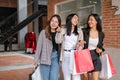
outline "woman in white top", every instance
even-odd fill
[[[66,19],[66,23],[65,28],[61,28],[59,27],[55,30],[57,30],[56,39],[56,43],[61,43],[62,45],[61,50],[61,54],[60,59],[62,62],[62,68],[64,79],[65,80],[80,80],[80,76],[79,74],[77,75],[73,75],[71,74],[69,66],[70,62],[70,56],[71,50],[75,50],[77,47],[76,45],[79,40],[83,40],[83,34],[81,29],[77,27],[78,21],[78,15],[76,14],[71,14],[69,15],[68,15]]]
[[[101,55],[104,50],[103,45],[104,33],[102,31],[101,21],[98,15],[96,14],[90,14],[88,18],[87,24],[87,28],[83,30],[84,34],[84,39],[86,42],[85,46],[84,44],[84,50],[86,48],[90,49],[91,54],[94,67],[94,70],[91,71],[85,74],[84,75],[84,80],[89,80],[91,79],[89,79],[88,74],[91,73],[92,79],[91,80],[95,80],[99,80],[99,73],[101,70],[101,64],[99,56]]]

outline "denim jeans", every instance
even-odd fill
[[[43,64],[40,65],[41,76],[42,80],[58,80],[59,78],[59,66],[58,59],[58,55],[57,51],[53,51],[51,57],[51,65],[47,65]]]

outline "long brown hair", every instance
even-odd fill
[[[50,23],[53,17],[57,17],[59,23],[58,24],[60,28],[61,26],[61,19],[59,15],[55,14],[56,15],[53,15],[50,19],[48,23],[48,26],[46,26],[45,31],[46,39],[47,37],[50,41],[51,39],[51,30]]]

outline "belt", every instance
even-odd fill
[[[75,50],[76,49],[72,49],[70,50],[64,49],[64,51],[72,52],[71,51],[71,50]]]

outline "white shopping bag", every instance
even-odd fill
[[[74,55],[74,50],[72,50],[70,54],[70,59],[69,68],[72,75],[81,74],[85,73],[87,72],[77,73],[76,70],[75,62]]]
[[[37,67],[32,75],[32,80],[41,80],[40,67],[41,66],[37,66]]]
[[[102,54],[104,55],[100,56],[100,58],[102,65],[102,69],[100,73],[100,76],[98,76],[102,79],[108,79],[112,77],[112,74],[110,65],[108,57],[108,54]]]

